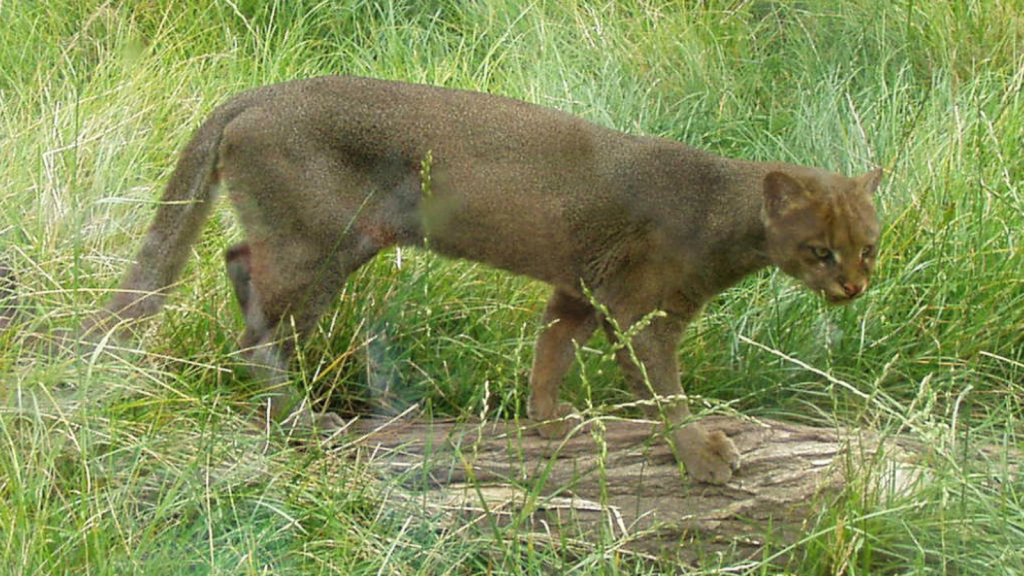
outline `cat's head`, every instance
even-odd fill
[[[868,288],[875,261],[880,228],[872,198],[882,176],[881,168],[853,178],[816,170],[802,169],[771,172],[764,177],[764,221],[766,229],[766,252],[771,261],[787,274],[801,280],[809,289],[822,294],[830,303],[847,303],[858,297]]]

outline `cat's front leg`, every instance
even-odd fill
[[[558,393],[562,379],[574,360],[576,347],[584,345],[599,324],[595,308],[587,301],[556,288],[547,305],[544,318],[544,328],[537,341],[530,385],[531,391],[527,406],[528,416],[538,424],[538,433],[545,438],[562,438],[574,427],[579,424],[580,418],[570,403],[558,401]]]
[[[676,347],[686,322],[684,318],[674,315],[653,318],[648,326],[628,339],[617,352],[618,363],[639,398],[652,400],[645,408],[648,416],[665,423],[669,431],[668,440],[676,458],[683,463],[689,476],[695,481],[714,484],[726,484],[740,465],[740,455],[732,441],[720,431],[708,432],[699,422],[692,422],[691,414],[680,383]]]

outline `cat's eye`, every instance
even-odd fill
[[[861,258],[862,260],[873,256],[875,248],[873,245],[868,245],[863,248],[861,254]]]
[[[833,262],[835,258],[833,251],[823,246],[809,246],[809,248],[814,257],[825,263]]]

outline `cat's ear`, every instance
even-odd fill
[[[867,193],[867,195],[873,195],[877,189],[883,176],[883,169],[880,167],[872,171],[865,173],[857,178],[859,188]]]
[[[769,172],[764,178],[763,185],[765,213],[771,218],[778,217],[793,209],[804,206],[810,198],[804,186],[792,176],[780,171]]]

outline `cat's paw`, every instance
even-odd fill
[[[571,404],[564,402],[558,404],[550,417],[544,421],[539,423],[536,429],[541,437],[547,439],[558,439],[563,438],[582,422],[582,417]]]
[[[740,453],[731,440],[722,431],[715,431],[710,433],[697,435],[699,439],[695,445],[676,444],[681,447],[686,446],[690,449],[680,450],[683,463],[690,478],[696,482],[720,485],[728,483],[734,472],[740,468]],[[686,441],[681,438],[677,438],[677,442]]]
[[[346,422],[336,413],[328,411],[321,413],[316,413],[304,402],[280,423],[283,428],[291,432],[303,434],[307,433],[330,434],[346,426]]]
[[[709,434],[709,448],[723,460],[727,462],[732,472],[739,470],[741,462],[740,454],[732,440],[721,431],[716,430]]]
[[[346,421],[336,413],[327,411],[315,416],[316,423],[315,424],[316,430],[321,433],[332,433],[338,430],[345,428],[347,425]]]

